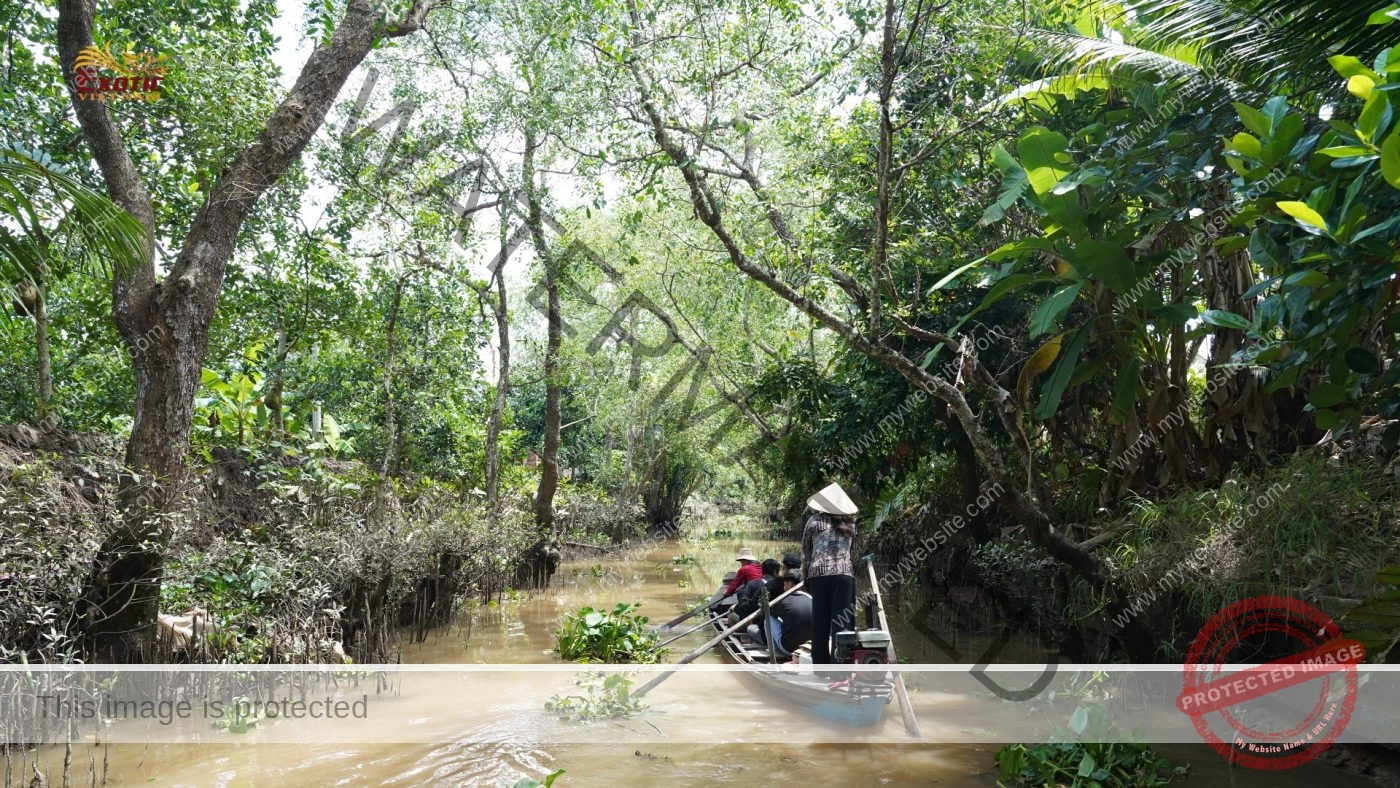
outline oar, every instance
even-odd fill
[[[894,689],[901,708],[901,713],[907,734],[914,738],[921,739],[921,734],[901,673],[898,668],[896,655],[892,637],[887,647],[887,659],[894,668]],[[879,584],[873,563],[873,555],[869,555],[866,559],[881,628],[888,636],[890,632],[881,598]]]
[[[703,610],[709,610],[723,598],[724,587],[717,590],[708,603],[702,606],[698,606],[686,613],[662,625],[659,629],[663,631],[671,629],[676,625],[692,617]]]
[[[721,617],[720,614],[707,619],[706,621],[679,634],[657,645],[658,649],[667,645],[705,627],[711,625]]]
[[[661,673],[631,694],[635,698],[641,697],[678,671],[679,667],[689,663],[733,633],[746,625],[759,615],[760,611],[755,610],[733,625],[721,632],[708,642],[684,656],[678,662],[674,663],[672,669]],[[800,582],[793,587],[771,601],[776,602],[802,587],[802,583]]]

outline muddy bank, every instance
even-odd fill
[[[360,661],[392,661],[394,630],[405,625],[430,626],[450,622],[458,598],[494,599],[504,592],[520,558],[536,540],[525,507],[516,502],[492,520],[477,499],[424,479],[394,479],[384,484],[360,464],[317,455],[269,456],[247,451],[218,449],[201,456],[196,452],[170,518],[172,535],[164,566],[160,610],[171,615],[197,613],[208,626],[200,644],[155,644],[149,660],[184,660],[298,662],[337,659],[340,652]],[[0,500],[11,535],[0,548],[0,661],[63,662],[89,654],[85,598],[102,536],[121,523],[115,495],[121,454],[116,440],[103,436],[6,424],[0,427]]]

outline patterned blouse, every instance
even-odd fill
[[[802,542],[803,556],[803,577],[842,575],[854,576],[851,556],[852,539],[841,535],[836,531],[837,517],[823,513],[815,513],[808,518],[804,530]]]

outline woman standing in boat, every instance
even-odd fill
[[[806,522],[802,538],[804,587],[812,598],[812,662],[817,665],[832,665],[831,643],[835,633],[852,627],[854,623],[854,579],[851,549],[855,531],[854,515],[858,513],[858,509],[840,486],[833,483],[808,499],[807,505],[811,513]]]

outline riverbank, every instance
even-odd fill
[[[509,786],[522,776],[539,778],[559,768],[567,771],[555,786],[673,785],[678,786],[742,785],[770,779],[774,774],[808,784],[938,785],[985,788],[996,785],[994,754],[1001,744],[908,744],[896,713],[872,730],[840,729],[840,743],[801,745],[771,743],[787,729],[794,713],[741,674],[704,673],[701,688],[679,680],[652,693],[643,717],[582,724],[560,722],[543,713],[542,700],[568,687],[565,675],[532,674],[530,693],[511,691],[515,711],[504,716],[491,707],[491,693],[463,694],[458,680],[432,673],[416,675],[376,723],[388,731],[430,723],[443,728],[432,743],[287,746],[270,731],[225,744],[81,747],[73,754],[77,770],[107,758],[111,778],[159,785],[440,785]],[[557,661],[548,651],[561,615],[585,605],[610,607],[617,602],[637,602],[653,622],[664,620],[719,581],[739,546],[751,546],[762,554],[779,554],[788,543],[751,538],[733,520],[715,523],[722,536],[651,541],[635,549],[566,561],[549,589],[465,606],[454,624],[430,631],[422,643],[400,640],[404,662],[434,664],[548,664]],[[1312,785],[1359,786],[1372,784],[1317,764],[1278,775],[1231,769],[1217,754],[1203,747],[1164,747],[1170,757],[1191,763],[1188,785],[1299,788]],[[913,698],[921,718],[931,721],[926,736],[936,740],[935,725],[965,726],[975,701],[916,691]],[[748,724],[769,743],[698,743],[691,732],[699,727],[732,730]],[[45,753],[44,765],[57,776],[63,753]],[[608,744],[623,736],[640,736],[650,743],[638,745]],[[915,650],[915,632],[899,635],[900,647]],[[699,633],[677,643],[685,651],[704,641]],[[700,664],[722,664],[714,651],[701,658]]]
[[[169,519],[171,536],[163,569],[160,612],[175,619],[200,619],[201,634],[193,640],[177,631],[158,641],[150,661],[258,662],[393,661],[394,633],[405,625],[423,629],[449,622],[460,598],[488,601],[503,596],[520,561],[535,539],[529,510],[524,501],[512,501],[493,520],[478,499],[425,478],[380,480],[361,464],[315,454],[268,456],[240,450],[215,450],[193,464]],[[71,662],[85,656],[83,598],[101,541],[120,521],[116,495],[120,447],[108,436],[7,427],[0,431],[0,502],[10,534],[0,547],[0,662]]]
[[[986,527],[1006,530],[1005,538],[979,545],[966,529],[926,553],[923,561],[901,563],[885,577],[924,607],[920,615],[952,619],[960,628],[1007,627],[1027,634],[1071,662],[1180,661],[1207,620],[1230,602],[1259,594],[1298,598],[1337,618],[1387,588],[1377,577],[1385,567],[1400,564],[1400,484],[1384,461],[1363,457],[1335,458],[1316,452],[1299,454],[1282,465],[1239,473],[1217,488],[1185,489],[1157,499],[1137,498],[1115,511],[1090,512],[1064,530],[1067,535],[1100,558],[1128,605],[1110,611],[1107,601],[997,519],[995,507],[981,513]],[[949,510],[946,506],[921,519],[892,516],[868,549],[903,558],[915,554],[920,534],[928,533]],[[1154,638],[1151,644],[1124,643],[1125,622],[1144,625]],[[1152,656],[1133,661],[1130,645]],[[1066,491],[1064,507],[1075,507],[1074,497]]]

